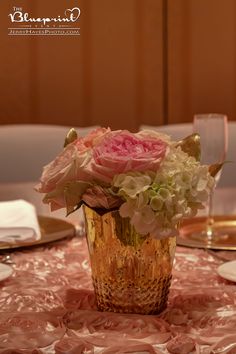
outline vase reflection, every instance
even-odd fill
[[[86,231],[92,272],[92,276],[96,298],[98,308],[102,311],[109,311],[125,313],[155,314],[159,313],[165,309],[167,302],[171,278],[171,274],[176,242],[175,236],[160,240],[152,238],[151,235],[144,236],[137,233],[130,223],[128,218],[121,218],[117,210],[101,214],[86,206],[83,206],[86,222]]]

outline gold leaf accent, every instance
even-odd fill
[[[76,130],[73,128],[71,128],[67,134],[66,139],[65,137],[64,147],[65,147],[69,144],[76,140],[78,137]]]
[[[200,161],[201,152],[200,141],[200,135],[196,133],[193,134],[188,136],[182,140],[177,143],[176,147],[181,147],[182,150],[190,156],[194,157],[197,161]]]
[[[217,163],[210,165],[208,170],[209,170],[210,175],[213,177],[215,177],[217,174],[221,169],[224,164],[224,162],[220,163]]]

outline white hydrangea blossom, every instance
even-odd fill
[[[207,200],[210,192],[214,185],[214,178],[208,173],[208,166],[201,165],[196,159],[183,152],[180,147],[170,146],[170,150],[162,163],[160,168],[156,174],[152,173],[148,174],[139,172],[132,172],[115,176],[113,182],[113,186],[117,188],[117,194],[121,196],[125,201],[120,208],[120,215],[123,217],[129,217],[137,232],[144,235],[149,233],[159,238],[177,235],[177,227],[179,222],[183,217],[194,216]]]
[[[143,174],[139,172],[135,173],[131,172],[127,174],[122,174],[115,176],[113,182],[115,187],[119,187],[119,194],[124,196],[124,198],[127,194],[130,198],[134,198],[142,192],[146,191],[149,187],[152,182],[151,174],[150,176],[147,174]]]

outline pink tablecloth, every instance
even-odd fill
[[[188,353],[208,354],[213,353],[236,353],[236,285],[219,277],[215,271],[222,262],[221,258],[236,259],[236,252],[221,252],[214,256],[205,251],[178,247],[174,266],[172,286],[170,291],[168,308],[159,316],[125,315],[97,312],[95,304],[86,244],[84,238],[75,238],[44,247],[11,253],[14,271],[11,277],[0,283],[0,353],[14,354],[19,353],[71,354],[88,353],[175,353],[183,354]]]

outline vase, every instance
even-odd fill
[[[121,217],[118,210],[103,212],[99,212],[84,205],[83,207],[85,216],[86,234],[91,266],[92,276],[97,306],[99,310],[126,313],[153,314],[157,314],[164,310],[167,304],[169,289],[171,281],[171,275],[176,243],[176,237],[171,237],[159,240],[149,235],[144,236],[136,232],[134,228],[130,223],[130,219]]]

